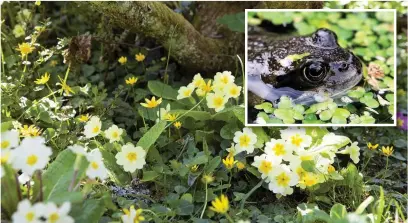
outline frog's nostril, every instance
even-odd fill
[[[349,67],[349,64],[347,63],[343,63],[339,66],[338,70],[341,72],[347,71]]]

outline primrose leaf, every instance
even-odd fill
[[[330,211],[330,216],[332,220],[341,220],[345,218],[347,214],[347,211],[345,206],[341,204],[337,203],[334,205],[333,205]]]
[[[148,132],[146,132],[138,142],[137,145],[138,146],[142,147],[144,150],[148,151],[151,145],[152,146],[154,144],[164,130],[165,130],[167,122],[165,121],[160,121],[151,128],[150,128]]]

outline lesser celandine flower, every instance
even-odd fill
[[[47,71],[46,73],[43,73],[45,74],[40,77],[42,78],[40,78],[33,82],[37,83],[35,84],[41,85],[45,84],[49,81],[50,77],[50,75]]]
[[[254,157],[254,163],[252,163],[253,167],[254,165],[262,175],[261,174],[262,179],[265,179],[275,171],[276,171],[276,169],[281,163],[281,159],[278,158],[274,156],[266,154],[262,154],[262,155]],[[267,182],[269,181],[267,178]]]
[[[271,179],[269,183],[269,189],[276,193],[280,194],[284,196],[288,195],[293,193],[293,188],[290,188],[293,186],[297,184],[299,180],[299,178],[297,174],[292,172],[288,166],[281,164],[277,169],[274,175]]]
[[[234,157],[233,156],[229,156],[229,155],[224,159],[222,161],[225,167],[229,170],[230,170],[234,167],[235,161]]]
[[[176,120],[178,115],[176,114],[172,114],[168,113],[165,117],[165,120],[170,121],[171,121],[171,122]]]
[[[200,89],[204,95],[205,94],[211,92],[213,88],[211,84],[211,80],[210,79],[207,83],[203,82],[200,86]]]
[[[145,220],[145,217],[143,216],[142,215],[143,210],[141,209],[137,209],[136,211],[133,205],[132,205],[129,210],[127,209],[123,209],[123,211],[125,214],[121,216],[123,223],[139,223]]]
[[[105,137],[110,140],[108,141],[111,143],[116,141],[120,141],[122,133],[123,133],[123,129],[119,128],[115,125],[113,125],[106,130],[105,131]]]
[[[88,114],[84,115],[82,115],[77,119],[81,122],[85,122],[89,121],[90,115]]]
[[[102,180],[106,179],[108,177],[108,173],[106,168],[103,162],[103,158],[101,152],[97,149],[95,149],[88,153],[86,157],[89,163],[89,165],[86,171],[86,175],[91,179],[95,179],[98,178]]]
[[[98,116],[93,116],[86,124],[84,128],[84,134],[86,138],[91,138],[96,136],[100,134],[101,130],[101,126],[102,124]]]
[[[369,141],[367,144],[368,149],[372,150],[376,150],[378,148],[379,144],[371,144]]]
[[[52,202],[48,202],[47,204],[44,204],[44,213],[42,214],[45,219],[47,219],[46,223],[74,223],[74,219],[70,216],[68,215],[71,209],[71,205],[69,202],[65,202],[59,207],[58,208],[56,204]]]
[[[38,223],[43,222],[40,220],[41,214],[45,212],[44,208],[46,207],[40,203],[38,203],[34,205],[32,205],[28,199],[23,199],[25,200],[20,201],[17,207],[17,211],[13,213],[12,218],[13,223]]]
[[[29,43],[23,42],[25,43],[18,44],[17,51],[20,51],[21,55],[24,56],[28,55],[28,54],[32,53],[32,52],[35,48]]]
[[[293,146],[285,141],[286,140],[281,139],[275,140],[277,139],[271,139],[269,143],[268,141],[265,145],[265,153],[267,154],[271,154],[277,157],[286,161],[289,161],[291,157],[292,155],[293,157]]]
[[[394,150],[393,151],[393,146],[383,146],[382,148],[382,152],[384,155],[388,157],[388,156],[392,155]]]
[[[133,85],[137,83],[138,79],[139,78],[133,77],[129,77],[129,78],[125,80],[126,84],[133,86]]]
[[[182,125],[183,124],[179,121],[178,121],[173,124],[175,128],[180,129]]]
[[[192,165],[194,166],[190,167],[191,172],[195,173],[195,171],[196,173],[199,167],[198,165]]]
[[[18,146],[19,140],[19,135],[18,131],[14,130],[9,130],[11,131],[1,132],[1,140],[0,138],[1,144],[1,153],[3,153],[9,151],[10,149],[15,147]]]
[[[170,110],[170,104],[168,104],[167,103],[166,108],[160,108],[160,110],[156,113],[158,117],[158,119],[156,119],[156,122],[159,122],[161,120],[167,120],[167,115],[169,114]]]
[[[61,86],[61,89],[59,89],[67,95],[71,95],[69,94],[72,93],[74,94],[75,93],[69,85],[67,85],[66,81],[62,80],[58,75],[59,80],[60,78],[60,83],[57,84]]]
[[[220,95],[212,93],[208,93],[206,97],[207,105],[210,108],[214,108],[216,112],[218,112],[224,109],[226,104],[227,100],[223,95]]]
[[[187,98],[191,96],[195,88],[193,84],[189,84],[188,86],[184,86],[180,87],[179,91],[178,89],[178,94],[177,99],[179,100],[185,98]]]
[[[312,137],[306,134],[306,130],[303,128],[288,128],[284,130],[279,131],[281,132],[281,138],[285,140],[297,148],[303,148],[308,147],[311,145],[312,141]]]
[[[145,60],[145,55],[141,53],[139,53],[135,55],[135,57],[136,61],[141,62]]]
[[[133,172],[137,169],[142,169],[146,162],[145,161],[146,152],[142,147],[138,146],[135,147],[133,144],[129,143],[123,146],[121,152],[117,153],[115,157],[116,159],[116,163],[122,166],[123,166],[124,170],[129,172]]]
[[[229,202],[228,198],[224,195],[222,194],[221,196],[216,198],[216,199],[211,202],[212,206],[210,207],[210,211],[211,210],[218,213],[225,214],[229,209]]]
[[[252,131],[252,129],[248,128],[244,128],[242,132],[238,131],[239,132],[235,132],[233,141],[236,143],[235,148],[238,152],[245,151],[248,153],[246,154],[252,153],[254,150],[254,146],[257,141],[257,136]]]
[[[45,145],[45,139],[42,137],[30,137],[28,138],[24,138],[21,143],[18,147],[11,151],[11,155],[12,165],[15,169],[21,169],[25,173],[31,176],[37,170],[42,170],[48,163],[50,155],[51,157],[52,152],[51,148]]]
[[[41,133],[41,129],[40,129],[37,127],[33,125],[27,126],[29,125],[26,125],[22,126],[19,130],[19,131],[21,135],[21,136],[26,137],[35,136],[39,136]]]
[[[118,62],[122,65],[126,64],[127,62],[127,57],[123,56],[121,56],[118,60]]]
[[[156,99],[154,95],[151,99],[152,100],[150,100],[146,98],[145,97],[145,102],[147,103],[140,103],[143,107],[150,108],[154,108],[158,106],[160,103],[161,105],[162,99],[163,98],[159,98],[156,102]]]

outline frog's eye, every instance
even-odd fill
[[[327,71],[327,66],[323,63],[319,62],[315,62],[305,66],[303,70],[303,75],[307,81],[311,82],[312,83],[317,83],[321,81],[326,77]]]

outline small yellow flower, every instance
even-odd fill
[[[135,57],[136,61],[141,62],[145,60],[145,55],[141,53],[139,53],[135,55]]]
[[[388,156],[392,155],[392,154],[394,150],[393,151],[393,146],[389,146],[385,147],[383,145],[382,150],[383,154],[388,157]]]
[[[24,56],[29,54],[33,52],[32,51],[36,48],[32,47],[29,43],[24,42],[24,43],[18,45],[17,51],[20,51],[21,55]]]
[[[208,174],[209,175],[205,174],[202,176],[202,181],[203,183],[208,184],[214,181],[214,177],[212,175]]]
[[[243,170],[245,168],[245,164],[241,162],[237,162],[236,165],[238,169],[239,170]]]
[[[78,118],[80,122],[87,122],[89,119],[90,118],[89,114],[85,114],[87,115],[82,115]]]
[[[371,144],[369,141],[367,144],[368,149],[372,150],[376,150],[378,148],[379,144]]]
[[[36,6],[40,6],[41,5],[41,1],[36,1],[35,4]]]
[[[336,171],[334,166],[333,165],[329,165],[327,171],[328,169],[328,172],[329,174],[335,172]]]
[[[131,77],[127,79],[126,80],[126,84],[131,85],[133,86],[138,80],[139,79],[135,77]]]
[[[118,61],[121,65],[123,65],[127,63],[127,57],[122,56],[122,57],[119,58]]]
[[[212,203],[212,207],[210,207],[210,211],[211,210],[218,213],[225,214],[229,209],[229,202],[228,198],[224,195],[222,193],[222,195],[211,202]]]
[[[196,173],[199,167],[198,165],[193,165],[195,166],[190,167],[191,172],[195,173],[195,171]]]
[[[40,77],[42,78],[40,78],[35,81],[34,82],[39,85],[44,84],[45,84],[49,81],[50,77],[50,75],[47,71],[45,74]]]
[[[180,129],[182,124],[180,121],[178,121],[173,124],[177,129]]]
[[[233,168],[235,163],[234,156],[229,156],[229,155],[224,159],[222,161],[225,167],[229,170]]]
[[[176,114],[171,114],[169,113],[165,115],[165,120],[170,121],[172,122],[176,120],[178,115]]]
[[[19,131],[20,131],[21,136],[26,137],[35,136],[39,136],[41,133],[41,129],[36,127],[37,126],[32,125],[28,126],[29,125],[23,125],[25,126],[21,127]]]
[[[150,100],[146,98],[145,97],[145,102],[147,103],[140,103],[143,107],[150,108],[154,108],[158,106],[160,103],[161,105],[162,99],[163,98],[159,98],[156,102],[156,99],[154,95],[151,99],[152,100]]]
[[[50,65],[51,67],[55,67],[58,63],[58,61],[56,60],[51,60]]]
[[[302,184],[303,184],[308,187],[309,187],[313,186],[317,184],[319,179],[317,175],[315,174],[310,173],[306,173],[302,178],[301,180]]]
[[[59,80],[60,78],[60,83],[57,84],[61,85],[61,91],[65,92],[66,95],[70,95],[68,94],[72,93],[74,94],[75,93],[69,85],[68,86],[64,80],[62,80],[58,75]]]
[[[203,80],[203,82],[200,86],[200,89],[205,93],[203,94],[211,92],[213,89],[212,85],[211,84],[211,80],[209,80],[206,84]]]
[[[397,118],[397,126],[399,127],[403,127],[404,125],[404,120],[403,119]]]

